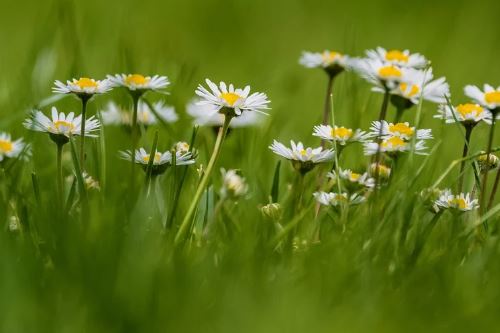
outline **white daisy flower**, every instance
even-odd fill
[[[204,126],[219,127],[223,126],[225,116],[217,112],[214,114],[212,105],[199,105],[200,98],[193,98],[186,106],[186,111],[193,119],[193,124],[200,126]],[[243,112],[240,116],[232,119],[229,125],[230,128],[236,128],[256,126],[262,123],[265,116],[257,112]]]
[[[173,149],[177,152],[184,153],[182,154],[189,152],[190,150],[190,146],[187,142],[181,141],[179,141],[173,145]]]
[[[24,156],[27,157],[29,153],[28,146],[27,148],[22,138],[16,139],[18,140],[13,141],[10,134],[4,132],[0,132],[0,162],[7,158],[18,158],[24,151]]]
[[[91,78],[83,77],[82,78],[69,80],[65,84],[57,79],[54,83],[56,87],[52,88],[54,93],[67,94],[75,94],[80,96],[84,95],[89,96],[97,94],[101,94],[110,91],[112,88],[111,83],[107,79],[103,80],[96,80]]]
[[[369,188],[373,188],[375,185],[375,179],[373,178],[366,172],[362,174],[353,172],[349,169],[341,170],[340,168],[339,173],[339,177],[344,180],[346,180],[353,184],[358,185]],[[331,179],[336,180],[337,176],[335,171],[327,173],[327,177]]]
[[[221,190],[221,198],[232,198],[234,199],[242,197],[246,195],[248,191],[248,186],[245,179],[238,174],[236,170],[227,170],[227,171],[223,168],[221,168],[221,172],[223,180],[223,184]]]
[[[409,50],[387,50],[381,47],[378,47],[374,50],[367,50],[366,53],[369,58],[374,59],[392,64],[398,66],[405,67],[422,68],[426,67],[429,62],[422,54],[416,53],[411,54]]]
[[[218,112],[224,114],[229,112],[234,116],[240,116],[245,111],[252,111],[266,114],[263,110],[269,109],[268,105],[270,102],[265,94],[257,92],[250,94],[250,86],[247,86],[243,89],[235,88],[231,83],[228,87],[224,82],[220,82],[219,86],[218,86],[208,79],[205,80],[211,91],[208,90],[200,84],[196,90],[196,94],[202,99],[198,103],[198,105],[207,106],[207,115],[211,115]]]
[[[170,83],[167,77],[158,75],[150,76],[146,76],[139,74],[116,74],[107,76],[113,87],[124,87],[131,91],[144,92],[150,90],[157,91],[166,88]]]
[[[443,191],[439,197],[435,202],[436,206],[443,209],[452,209],[464,212],[473,210],[479,207],[477,199],[472,200],[470,195],[468,192],[467,194],[461,193],[458,195],[453,195],[451,191],[448,189]]]
[[[322,52],[311,52],[303,51],[301,56],[298,62],[305,67],[310,68],[321,68],[331,75],[335,75],[346,69],[350,68],[349,67],[350,58],[349,57],[338,52],[326,50]]]
[[[415,133],[415,127],[411,127],[408,122],[400,123],[389,123],[385,120],[381,122],[379,121],[373,121],[371,126],[369,135],[372,137],[377,137],[381,134],[382,138],[398,137],[404,140],[410,140]],[[421,140],[425,140],[433,138],[431,129],[420,129],[416,131],[416,139]]]
[[[405,141],[401,137],[397,136],[390,137],[384,138],[380,144],[380,151],[387,154],[392,155],[402,152],[406,152],[411,150],[412,146],[411,142]],[[364,153],[369,156],[377,154],[379,147],[379,143],[375,142],[368,142],[364,144]],[[416,154],[426,155],[426,153],[422,151],[426,149],[424,141],[416,141],[414,149]]]
[[[291,140],[291,148],[288,148],[278,141],[274,140],[273,144],[269,147],[274,153],[283,157],[291,161],[295,169],[303,173],[310,171],[316,164],[332,161],[334,156],[334,152],[332,148],[324,151],[322,147],[314,148],[305,148],[301,142],[296,143]]]
[[[323,205],[327,206],[331,206],[335,207],[344,204],[354,205],[359,204],[365,201],[365,197],[355,193],[350,196],[346,193],[339,193],[329,192],[331,193],[323,192],[314,192],[313,195],[317,202]]]
[[[342,146],[354,142],[365,142],[370,136],[365,132],[358,129],[354,130],[349,128],[326,125],[319,125],[314,127],[313,135],[329,141],[335,141]]]
[[[121,107],[113,102],[109,102],[105,110],[101,113],[103,124],[108,125],[114,125],[131,126],[132,120],[132,111]],[[154,125],[159,122],[156,116],[145,102],[139,100],[137,114],[137,123],[146,126]],[[166,105],[164,101],[158,101],[153,104],[153,108],[163,121],[167,123],[173,123],[179,119],[174,107]]]
[[[80,135],[81,123],[82,119],[81,115],[75,117],[73,111],[66,115],[61,112],[59,113],[55,107],[52,107],[51,113],[51,119],[46,116],[40,111],[35,111],[31,117],[31,118],[25,120],[24,125],[26,128],[34,131],[45,132],[50,134],[52,139],[66,137],[75,136]],[[95,132],[99,129],[100,125],[99,121],[93,116],[86,120],[85,135],[87,137],[96,137]]]
[[[454,106],[444,105],[440,105],[438,110],[438,114],[433,117],[435,118],[444,119],[446,123],[454,123],[457,121],[464,124],[476,124],[482,121],[491,122],[491,113],[487,110],[478,104],[467,103]]]
[[[396,88],[400,82],[403,82],[403,78],[410,76],[407,72],[415,70],[413,69],[404,67],[400,67],[377,59],[367,58],[358,58],[352,60],[352,68],[363,78],[375,86],[374,91],[384,91],[387,89],[391,90]]]
[[[442,77],[432,81],[433,77],[432,69],[425,70],[416,70],[410,69],[405,72],[405,74],[401,81],[395,88],[391,90],[391,95],[401,97],[410,103],[412,103],[408,106],[418,104],[421,99],[435,103],[446,103],[446,98],[449,94],[449,86],[444,77]]]
[[[490,85],[486,84],[484,86],[484,91],[480,90],[477,86],[469,85],[464,88],[465,95],[469,97],[479,104],[491,111],[497,112],[500,108],[500,87],[496,88],[496,89]]]
[[[157,175],[163,173],[173,162],[172,157],[172,153],[169,151],[163,152],[156,151],[154,157],[152,165],[153,169],[152,171],[153,175]],[[134,163],[144,166],[143,167],[145,171],[148,164],[149,164],[150,154],[143,148],[139,148],[141,149],[136,150],[134,156],[133,154]],[[190,165],[196,163],[191,153],[187,152],[177,151],[175,157],[176,158],[175,163],[176,166],[186,165]],[[132,154],[130,150],[125,151],[120,151],[119,154],[122,159],[130,161],[132,160]]]

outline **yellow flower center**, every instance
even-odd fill
[[[465,117],[470,114],[475,113],[477,117],[478,116],[485,110],[480,106],[476,104],[466,103],[468,104],[461,104],[456,107],[456,111],[462,116]]]
[[[348,200],[346,196],[342,194],[338,195],[335,197],[335,201],[336,200],[340,202],[347,202]]]
[[[383,78],[397,77],[401,77],[403,75],[402,74],[401,70],[394,66],[384,66],[386,67],[381,67],[379,70],[379,75]]]
[[[337,57],[341,57],[342,56],[340,53],[332,51],[330,52],[326,52],[325,50],[322,55],[323,62],[329,64],[333,63]]]
[[[176,150],[181,152],[185,152],[189,151],[189,144],[188,144],[185,142],[179,142],[176,146]]]
[[[91,88],[97,88],[98,86],[97,82],[93,79],[92,79],[84,77],[76,81],[75,83],[80,89]]]
[[[491,92],[485,93],[485,99],[487,103],[495,103],[500,104],[500,91],[495,91]]]
[[[230,106],[232,107],[241,97],[241,96],[235,93],[227,92],[229,93],[222,93],[220,97]]]
[[[156,152],[154,158],[154,163],[159,163],[161,158],[162,154],[158,152]],[[143,157],[143,161],[146,163],[149,163],[150,157],[150,155],[146,155]]]
[[[8,153],[12,151],[13,149],[13,144],[11,141],[5,140],[0,140],[0,153]]]
[[[412,97],[418,94],[420,90],[420,88],[416,85],[412,85],[408,91],[408,84],[406,83],[401,83],[400,86],[401,91],[407,95],[408,97]]]
[[[394,124],[390,124],[389,127],[389,131],[393,133],[400,133],[400,134],[408,136],[412,136],[414,132],[414,129],[404,123],[398,123]]]
[[[382,147],[386,148],[389,146],[391,146],[393,148],[397,148],[404,147],[406,144],[406,142],[400,138],[398,137],[392,137],[388,139],[383,141],[382,143]]]
[[[386,53],[385,57],[387,61],[391,61],[406,62],[404,63],[408,62],[409,58],[409,56],[398,50],[391,50]]]
[[[450,200],[450,202],[451,204],[456,206],[460,209],[465,209],[467,208],[467,204],[464,198],[462,198],[458,197],[460,198],[455,198]]]
[[[350,180],[354,182],[358,181],[361,175],[357,173],[351,173],[350,178]]]
[[[54,126],[59,132],[63,132],[72,131],[75,127],[73,123],[67,121],[59,120],[55,122],[54,121]]]
[[[303,148],[300,152],[300,155],[305,156],[307,155],[307,151],[304,149]]]
[[[138,74],[130,74],[132,75],[128,75],[125,79],[125,83],[128,85],[133,85],[140,86],[144,85],[148,83],[150,79],[142,75]]]
[[[350,138],[352,135],[352,129],[347,128],[343,127],[340,127],[332,129],[331,134],[334,137],[346,138]]]

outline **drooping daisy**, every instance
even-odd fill
[[[496,89],[492,86],[488,84],[485,84],[483,90],[482,90],[476,86],[471,85],[467,85],[464,89],[465,95],[469,97],[479,104],[496,114],[496,113],[500,112],[500,87],[496,88]]]
[[[325,70],[329,75],[334,76],[344,70],[349,68],[349,63],[350,59],[349,57],[338,52],[326,50],[322,52],[311,52],[303,51],[303,52],[298,62],[305,67],[310,68],[321,68]]]
[[[274,140],[273,144],[269,147],[274,153],[283,157],[291,161],[295,169],[304,174],[312,169],[316,164],[331,161],[333,160],[334,154],[333,148],[325,150],[321,147],[315,148],[305,148],[301,142],[296,143],[291,140],[291,148],[288,148],[278,141]]]
[[[357,185],[368,188],[373,188],[375,185],[375,179],[370,176],[367,172],[363,173],[364,174],[354,172],[349,169],[344,170],[340,169],[339,172],[339,176],[342,180],[346,180],[353,185]],[[331,179],[336,180],[337,176],[335,171],[327,173],[327,177]]]
[[[156,91],[166,88],[170,83],[167,77],[158,75],[150,76],[146,76],[139,74],[116,74],[106,76],[114,87],[123,87],[127,88],[130,92],[136,92],[141,94],[149,90]]]
[[[408,50],[387,50],[381,47],[378,47],[374,50],[367,50],[366,53],[369,58],[374,59],[392,64],[398,66],[405,67],[422,68],[426,67],[429,62],[424,56],[418,53],[412,53]]]
[[[265,113],[263,110],[269,109],[268,105],[270,102],[265,94],[257,92],[250,94],[250,86],[247,86],[243,89],[235,88],[231,83],[228,87],[224,82],[220,82],[219,86],[208,79],[205,80],[210,89],[210,91],[201,85],[200,84],[196,90],[196,94],[202,99],[198,102],[198,105],[207,106],[207,114],[211,116],[216,113],[228,114],[232,117],[241,115],[245,111],[249,111]]]
[[[25,127],[30,130],[49,133],[51,139],[58,143],[67,143],[70,136],[76,136],[81,135],[80,128],[82,119],[81,115],[75,117],[73,111],[66,115],[61,112],[59,113],[55,107],[52,107],[51,112],[51,119],[46,116],[40,111],[35,111],[30,118],[26,119],[24,123]],[[95,132],[99,129],[100,125],[99,121],[93,116],[86,120],[86,124],[84,136],[91,137],[96,137]]]
[[[466,103],[451,107],[448,105],[440,105],[438,110],[438,114],[433,117],[435,118],[444,119],[446,123],[452,123],[459,122],[465,125],[475,125],[481,121],[485,121],[487,122],[491,121],[491,113],[487,110],[478,104]]]
[[[398,136],[391,136],[383,139],[380,144],[375,142],[368,142],[364,144],[364,153],[369,156],[377,154],[380,145],[380,152],[387,153],[388,155],[395,156],[399,153],[409,151],[411,150],[412,146],[411,142],[405,140]],[[416,141],[414,148],[416,154],[424,155],[427,153],[423,152],[426,149],[424,141]]]
[[[343,146],[349,143],[358,142],[365,142],[370,136],[365,132],[358,129],[354,130],[350,128],[326,125],[319,125],[314,127],[313,135],[329,141],[336,141],[336,143]]]
[[[112,88],[112,86],[108,79],[102,80],[96,80],[91,78],[83,77],[82,78],[69,80],[65,84],[57,79],[54,83],[56,87],[52,88],[54,93],[67,94],[74,94],[80,97],[86,97],[88,98],[96,94],[101,94],[110,91]]]
[[[342,204],[354,205],[359,204],[365,201],[365,197],[355,193],[350,196],[346,193],[322,192],[314,192],[313,195],[317,202],[323,205],[336,207]]]
[[[163,152],[156,151],[154,157],[152,165],[153,168],[152,173],[154,175],[158,175],[164,172],[173,162],[172,157],[172,153],[169,151]],[[139,148],[141,149],[136,150],[133,156],[130,150],[124,151],[120,151],[120,157],[125,160],[131,161],[133,157],[134,163],[141,165],[146,170],[150,157],[150,153],[143,148]],[[189,165],[195,163],[191,153],[187,152],[177,151],[175,155],[175,166],[185,165]]]
[[[131,126],[132,120],[132,111],[121,107],[113,102],[109,102],[105,110],[101,114],[104,125],[112,125]],[[150,126],[156,124],[158,120],[156,116],[145,102],[139,100],[138,106],[137,119],[137,123],[146,126]],[[173,123],[179,119],[174,107],[166,105],[164,101],[158,101],[153,104],[154,110],[161,118],[165,123]]]
[[[204,126],[219,127],[223,126],[224,120],[224,115],[217,112],[214,114],[212,105],[199,105],[198,103],[201,99],[195,98],[186,105],[186,111],[193,119],[193,124],[200,126]],[[233,118],[228,127],[235,128],[257,126],[262,123],[265,116],[257,112],[243,112],[240,116]]]
[[[360,58],[352,60],[352,68],[363,78],[375,86],[374,91],[380,91],[379,87],[384,90],[391,90],[396,88],[400,82],[402,82],[403,78],[408,76],[407,72],[413,70],[408,68],[402,67],[385,62],[378,59],[366,58]]]
[[[439,197],[435,202],[436,206],[442,209],[452,209],[458,211],[464,212],[473,210],[479,207],[477,199],[471,199],[470,193],[461,193],[457,195],[453,195],[451,191],[448,189],[443,191]]]
[[[221,168],[221,172],[223,180],[223,184],[221,190],[221,197],[224,198],[238,199],[246,195],[248,191],[248,186],[246,182],[245,178],[239,175],[236,170],[227,170],[227,171],[223,168]]]
[[[24,158],[28,156],[29,152],[28,148],[21,138],[13,141],[10,134],[4,132],[0,132],[0,162],[7,158],[18,158],[22,154],[24,154]]]
[[[384,120],[382,122],[378,121],[373,121],[371,125],[369,135],[372,137],[378,137],[380,134],[382,138],[398,137],[404,140],[410,140],[414,136],[415,132],[415,127],[411,127],[408,122],[398,123],[389,123]],[[416,132],[416,139],[421,140],[432,139],[433,137],[430,129],[417,129]]]

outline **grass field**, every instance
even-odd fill
[[[393,1],[247,0],[85,1],[55,0],[41,1],[27,0],[4,6],[0,39],[0,130],[31,144],[32,156],[26,160],[4,160],[0,165],[0,332],[317,332],[497,332],[500,304],[500,244],[498,236],[498,198],[489,211],[432,213],[419,194],[441,180],[437,187],[457,189],[459,165],[444,174],[451,163],[461,157],[464,141],[460,126],[434,119],[438,105],[425,101],[404,112],[403,120],[433,131],[426,156],[407,154],[396,162],[389,184],[376,191],[362,204],[339,210],[322,206],[317,215],[313,196],[331,163],[316,167],[301,179],[290,163],[268,149],[274,139],[287,144],[291,139],[316,148],[321,141],[311,133],[322,122],[327,76],[320,70],[298,65],[302,51],[331,49],[354,56],[364,56],[364,51],[379,46],[422,53],[430,60],[436,77],[446,76],[453,104],[465,103],[464,85],[500,84],[498,1]],[[193,123],[185,108],[206,77],[263,92],[271,99],[269,114],[258,127],[231,128],[192,222],[193,228],[177,244],[174,239],[193,200],[200,178],[197,169],[208,164],[216,139],[214,128],[200,126],[193,145],[198,152],[195,165],[171,167],[147,186],[148,178],[138,165],[131,180],[131,162],[119,158],[119,151],[131,149],[131,132],[117,126],[102,126],[96,138],[86,138],[86,171],[99,182],[100,190],[82,190],[76,178],[80,138],[72,138],[62,153],[64,199],[59,199],[56,147],[47,134],[30,131],[22,125],[35,107],[48,116],[53,105],[61,112],[81,114],[80,99],[51,93],[55,81],[89,76],[98,79],[120,72],[164,75],[169,77],[168,95],[149,91],[144,97],[150,102],[164,100],[175,108],[179,118],[175,123],[148,126],[136,145],[150,151],[158,134],[158,150],[167,151],[178,141],[192,142]],[[336,125],[367,130],[379,114],[383,94],[371,92],[371,85],[350,70],[336,77],[332,99]],[[239,170],[248,185],[248,194],[238,200],[221,200],[221,167]],[[132,109],[132,101],[126,90],[118,88],[90,100],[86,114],[100,116],[110,100]],[[361,144],[352,144],[343,151],[338,164],[343,168],[365,171],[370,162]],[[486,149],[490,126],[484,123],[474,129],[469,151],[471,155]],[[471,166],[467,163],[463,190],[477,198],[480,191]],[[261,210],[273,193],[283,215],[279,221],[264,215]],[[163,228],[174,207],[177,211],[170,228]],[[184,170],[186,174],[177,205],[175,199]],[[390,105],[387,119],[392,120],[396,111]],[[497,171],[489,173],[489,191]],[[281,159],[279,180],[274,170]],[[321,242],[314,231],[321,225]]]

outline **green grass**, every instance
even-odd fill
[[[295,251],[273,249],[271,239],[276,236],[272,223],[263,217],[258,207],[268,203],[277,157],[267,148],[274,138],[287,143],[291,138],[316,146],[319,140],[311,135],[313,126],[321,122],[326,77],[321,71],[307,70],[297,64],[301,51],[329,48],[355,55],[379,45],[389,48],[407,48],[431,58],[435,76],[446,76],[451,86],[453,104],[466,101],[461,88],[466,84],[500,84],[498,1],[350,1],[291,0],[217,1],[54,1],[19,2],[4,9],[0,37],[0,129],[32,142],[33,158],[0,175],[0,264],[0,332],[279,332],[319,331],[330,332],[495,331],[499,323],[500,278],[498,216],[490,218],[488,231],[481,230],[464,235],[476,215],[454,216],[447,212],[439,219],[428,238],[421,235],[433,216],[419,200],[420,191],[431,186],[462,151],[462,139],[457,127],[432,119],[437,107],[429,102],[423,104],[420,128],[433,128],[435,150],[429,158],[416,156],[411,163],[403,161],[389,188],[382,191],[371,212],[369,203],[352,209],[343,227],[323,209],[315,221],[313,210],[305,211],[298,224],[305,229],[322,222],[323,238],[321,244],[307,243]],[[139,144],[150,150],[157,129],[159,150],[168,150],[175,141],[190,141],[192,126],[184,106],[205,77],[251,87],[267,93],[272,102],[270,116],[262,127],[233,130],[228,137],[215,171],[206,218],[213,221],[213,206],[222,181],[217,168],[239,168],[249,183],[251,196],[235,204],[228,202],[215,218],[219,226],[209,242],[195,241],[175,249],[170,234],[163,232],[155,195],[146,200],[129,190],[130,164],[118,158],[118,152],[131,146],[128,132],[107,126],[99,139],[87,141],[88,171],[101,181],[101,192],[89,191],[88,208],[82,216],[80,203],[74,206],[69,217],[61,220],[56,198],[56,148],[46,135],[26,131],[21,124],[32,108],[39,105],[46,114],[54,104],[64,112],[81,110],[79,101],[70,97],[48,104],[53,80],[87,75],[98,78],[120,71],[168,75],[172,82],[166,100],[176,108],[181,120],[171,126],[150,128]],[[382,98],[353,73],[343,73],[335,83],[334,102],[336,124],[366,129],[377,116]],[[295,218],[288,200],[296,175],[289,162],[282,160],[278,199],[285,211],[284,226]],[[180,223],[196,190],[196,167],[189,167],[174,227]],[[199,152],[197,164],[207,164],[215,138],[210,128],[200,128],[195,145]],[[360,170],[369,163],[359,145],[344,150],[340,165]],[[117,89],[90,102],[88,111],[92,116],[110,100],[131,103],[126,93]],[[170,169],[159,181],[164,200],[158,202],[170,208],[174,172]],[[304,208],[311,208],[319,167],[305,177]],[[480,125],[472,136],[471,153],[485,148],[489,127]],[[70,145],[66,145],[63,157],[64,175],[74,173]],[[9,232],[8,219],[13,213],[20,217],[23,232]],[[440,184],[441,188],[456,185],[457,167]],[[136,169],[136,189],[145,182],[143,171]],[[417,107],[406,112],[404,119],[413,123]],[[39,203],[32,184],[32,172],[39,187]],[[471,189],[474,179],[469,167],[466,186]],[[205,208],[201,207],[195,223],[203,223]],[[152,93],[146,97],[153,101],[163,96]],[[389,120],[394,116],[395,109],[389,108]],[[421,254],[414,253],[423,244]]]

